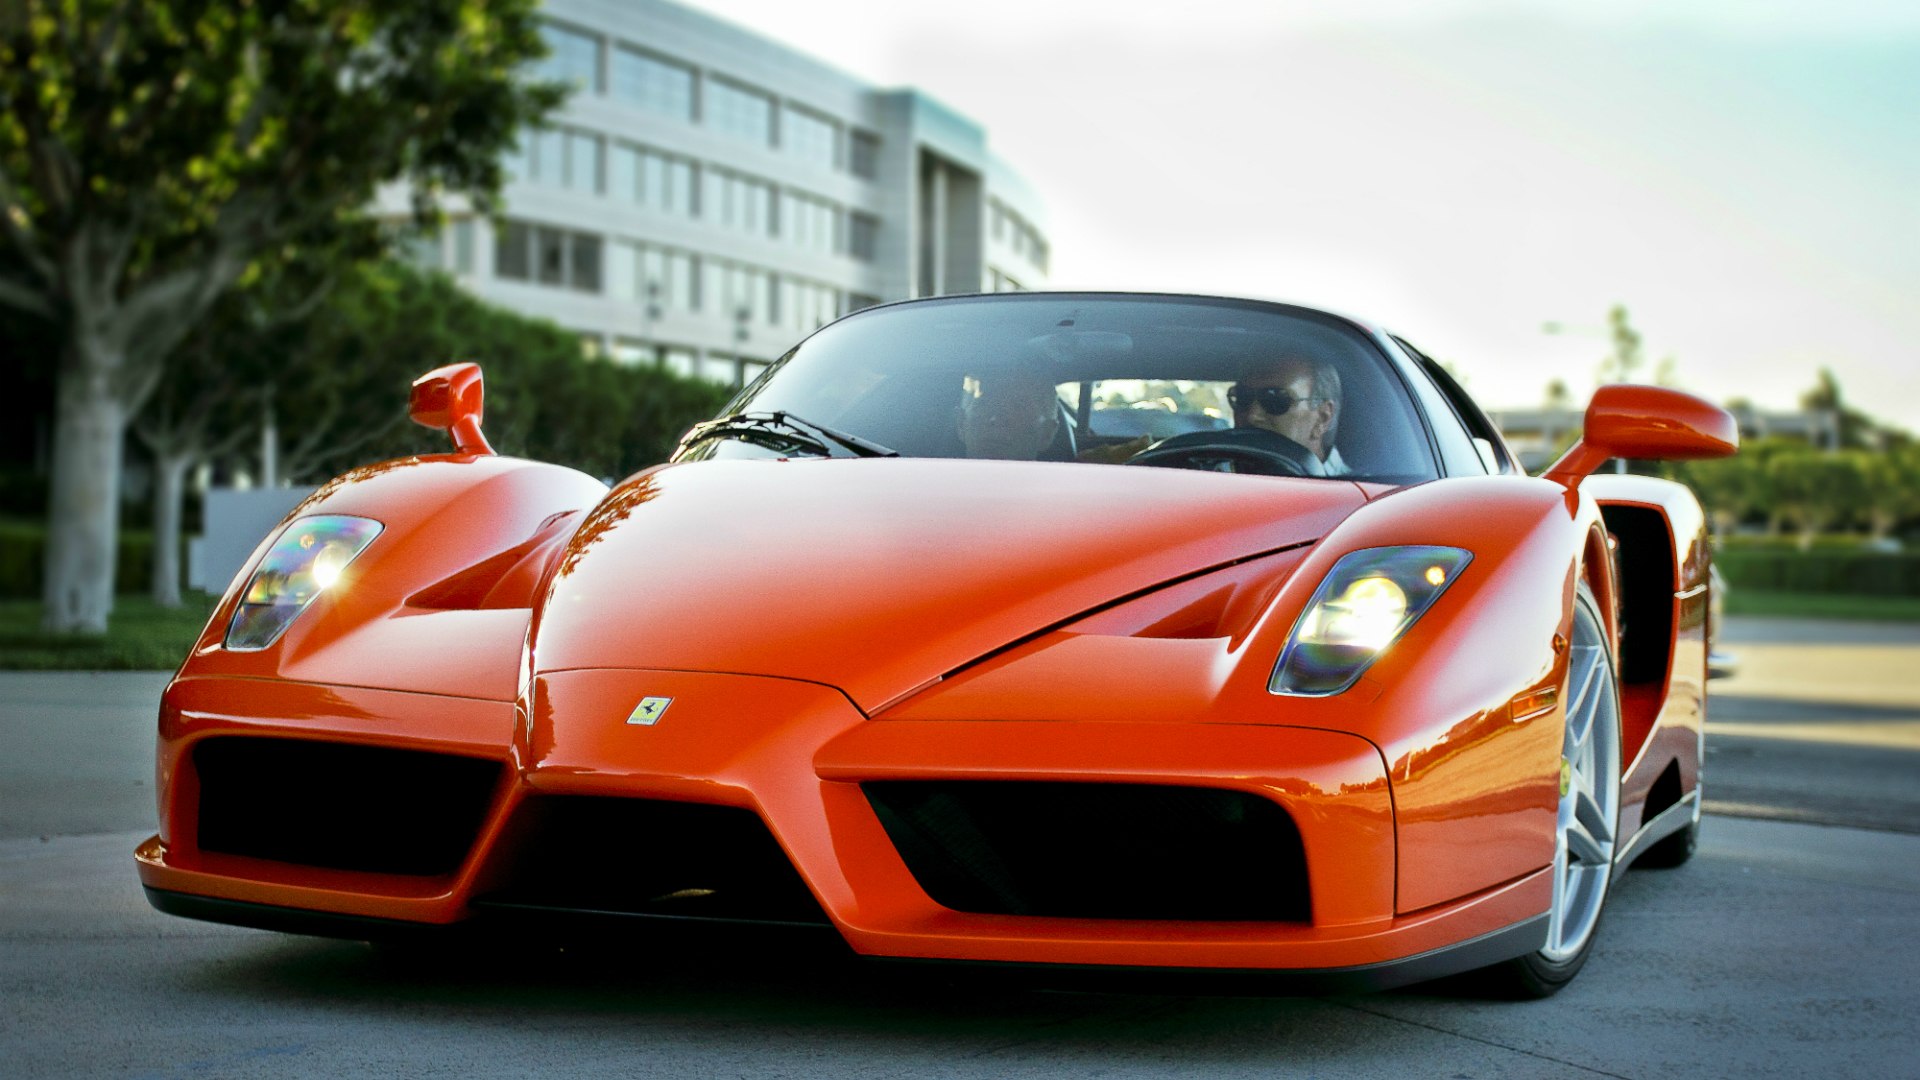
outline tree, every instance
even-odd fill
[[[1869,493],[1860,455],[1849,453],[1840,454],[1801,449],[1776,454],[1766,465],[1774,490],[1774,497],[1781,511],[1798,525],[1801,550],[1809,549],[1815,536],[1854,515],[1865,511],[1869,504]]]
[[[1764,479],[1764,469],[1756,466],[1756,462],[1742,454],[1727,458],[1678,462],[1670,466],[1672,476],[1692,489],[1708,514],[1717,535],[1729,535],[1741,519],[1751,512],[1765,506],[1769,494]]]
[[[1801,395],[1800,404],[1805,411],[1829,414],[1833,428],[1830,440],[1822,443],[1827,449],[1850,448],[1867,448],[1878,442],[1877,426],[1872,419],[1859,410],[1849,407],[1845,402],[1837,379],[1831,369],[1821,368],[1814,386]]]
[[[298,421],[287,424],[286,476],[313,483],[370,460],[447,449],[446,436],[404,422],[409,381],[430,368],[465,359],[481,363],[486,377],[486,432],[498,451],[568,465],[604,478],[617,478],[665,459],[689,425],[712,415],[732,393],[725,387],[651,367],[629,367],[584,359],[578,336],[550,322],[493,307],[460,288],[444,274],[423,272],[401,263],[385,261],[369,265],[346,280],[308,320],[285,329],[275,376],[275,396]]]
[[[406,178],[414,184],[416,215],[431,220],[445,191],[470,191],[484,210],[501,183],[500,158],[520,128],[558,104],[561,86],[526,83],[520,71],[543,52],[531,0],[257,0],[249,5],[203,0],[12,0],[0,9],[0,286],[0,302],[56,326],[60,337],[43,620],[55,632],[103,632],[111,608],[120,469],[127,424],[164,375],[164,359],[254,262],[331,221],[352,221],[383,182]]]
[[[1608,312],[1609,334],[1612,346],[1610,354],[1600,363],[1597,380],[1602,384],[1632,382],[1643,362],[1641,335],[1631,326],[1627,310],[1624,305],[1616,304]]]
[[[1912,445],[1903,445],[1881,453],[1862,455],[1862,463],[1868,494],[1867,516],[1870,534],[1874,540],[1886,539],[1900,522],[1920,513],[1920,450]]]
[[[1554,378],[1547,383],[1544,393],[1544,406],[1550,410],[1567,410],[1573,407],[1572,395],[1564,379]]]
[[[180,606],[180,532],[187,474],[202,462],[225,455],[262,428],[262,414],[270,415],[275,386],[308,373],[304,354],[311,318],[338,279],[356,274],[360,261],[378,254],[382,243],[370,229],[327,223],[313,244],[286,245],[272,259],[259,261],[208,313],[167,365],[153,395],[133,421],[133,430],[152,458],[154,474],[151,596],[160,607]],[[315,413],[335,399],[312,393],[302,404]],[[350,435],[328,429],[323,435],[351,448],[357,441]],[[332,384],[347,376],[330,373],[316,381]]]

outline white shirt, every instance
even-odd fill
[[[1333,448],[1324,460],[1315,455],[1308,453],[1305,465],[1306,475],[1320,477],[1342,477],[1350,474],[1351,470],[1344,462],[1337,448]]]

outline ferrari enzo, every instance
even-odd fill
[[[1684,862],[1699,830],[1710,576],[1703,512],[1682,485],[1597,470],[1611,459],[1682,459],[1732,454],[1738,437],[1727,413],[1672,389],[1610,385],[1592,398],[1582,438],[1538,478],[1521,472],[1503,438],[1445,370],[1400,338],[1348,317],[1267,302],[1158,295],[1006,294],[911,301],[861,310],[811,335],[685,436],[671,460],[612,486],[567,468],[495,455],[482,430],[482,377],[471,363],[433,370],[413,385],[412,419],[450,433],[454,450],[360,467],[324,485],[258,546],[164,694],[159,717],[159,831],[135,853],[147,897],[162,912],[243,925],[371,939],[409,928],[589,920],[796,924],[831,929],[861,956],[1117,970],[1207,970],[1292,976],[1308,987],[1380,988],[1475,969],[1523,994],[1551,994],[1585,963],[1611,887],[1629,864]]]

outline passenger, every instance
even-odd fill
[[[1237,427],[1261,429],[1282,436],[1308,451],[1301,463],[1309,476],[1345,476],[1351,472],[1334,446],[1342,409],[1341,379],[1332,365],[1293,356],[1251,365],[1227,393]]]
[[[1060,404],[1053,384],[1041,376],[1025,371],[1004,371],[986,377],[968,376],[964,382],[958,418],[959,436],[969,458],[1034,461],[1040,459],[1053,445],[1060,424]]]

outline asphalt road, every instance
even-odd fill
[[[1920,628],[1849,629],[1734,620],[1727,636],[1743,658],[1742,674],[1716,688],[1709,739],[1710,812],[1706,827],[1701,852],[1687,868],[1629,873],[1614,893],[1594,958],[1571,989],[1543,1003],[1491,1002],[1424,987],[1385,995],[1331,998],[1060,993],[1002,980],[951,982],[939,975],[877,968],[834,951],[735,940],[651,941],[610,950],[520,952],[500,943],[453,957],[394,957],[351,943],[289,937],[164,917],[145,906],[129,855],[152,821],[151,714],[161,675],[0,675],[0,1016],[0,1075],[191,1077],[399,1075],[983,1076],[1092,1075],[1551,1077],[1915,1076],[1920,1054],[1911,1019],[1920,1009],[1920,952],[1910,932],[1920,911],[1920,737]]]

